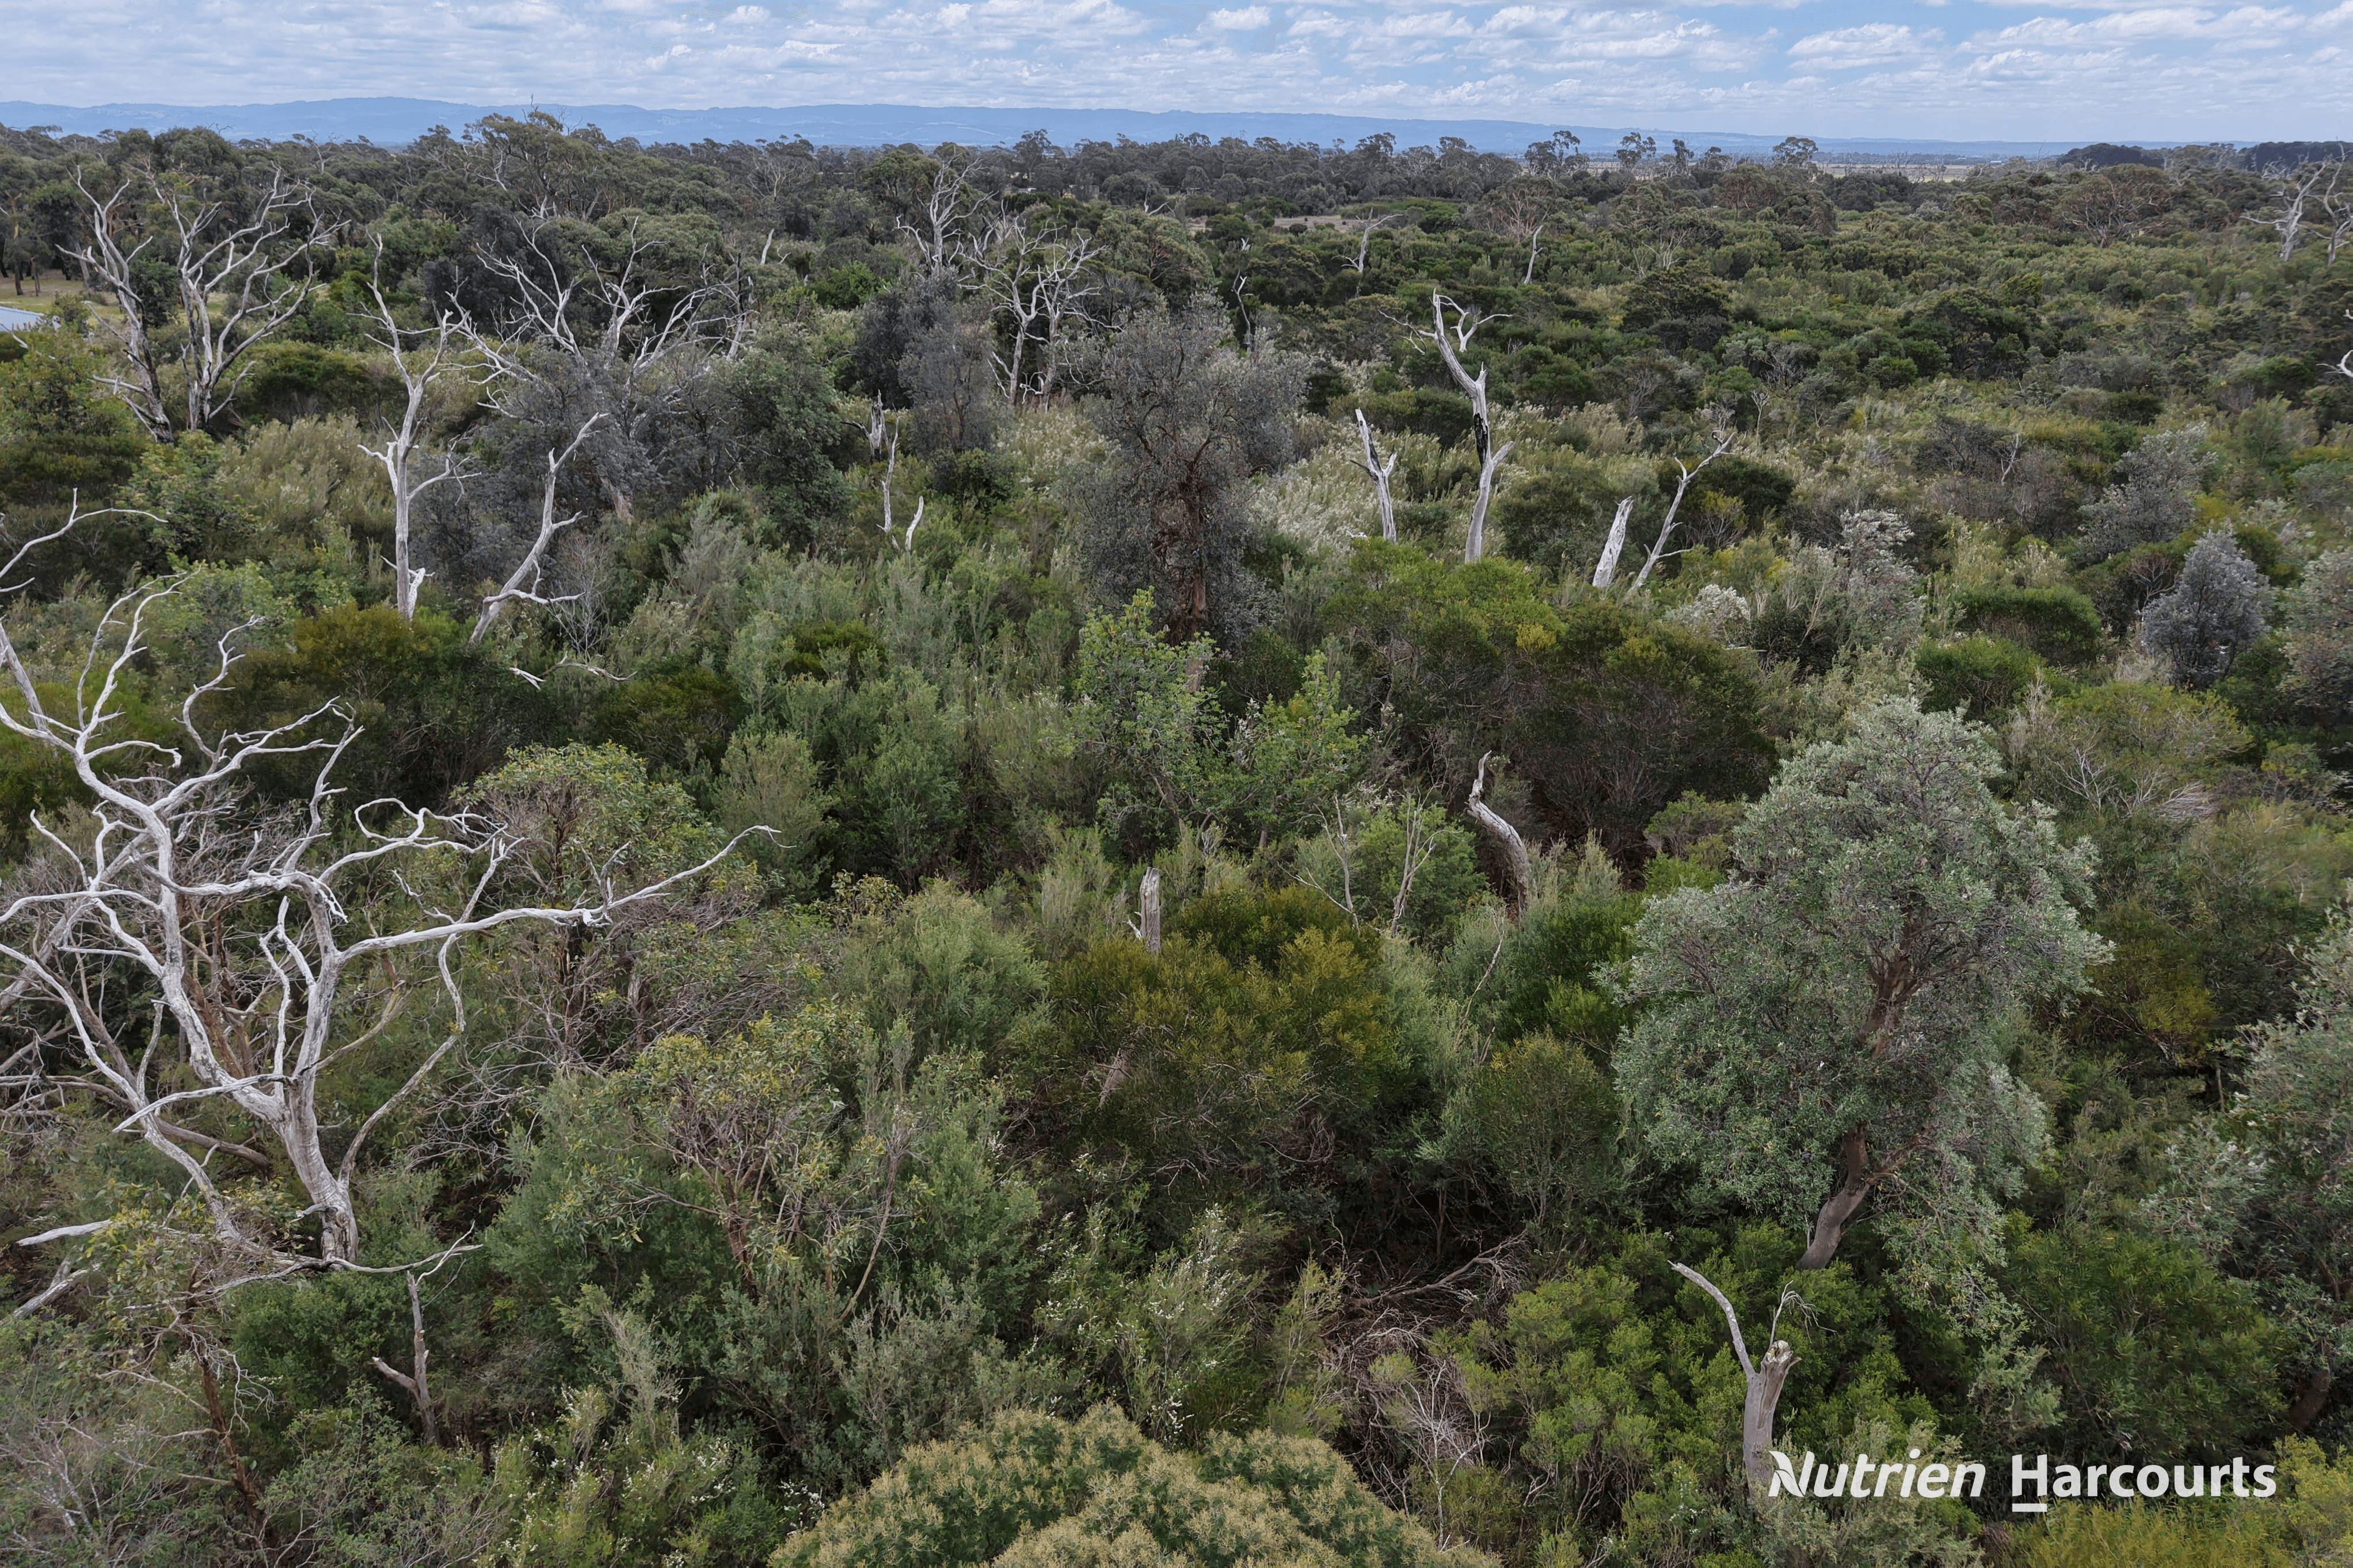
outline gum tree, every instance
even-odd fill
[[[1900,700],[1867,710],[1847,741],[1820,743],[1790,762],[1732,837],[1736,867],[1726,883],[1655,900],[1642,917],[1620,986],[1644,1011],[1619,1052],[1618,1068],[1640,1136],[1657,1163],[1693,1174],[1700,1200],[1722,1199],[1810,1225],[1802,1268],[1827,1268],[1849,1227],[1873,1198],[1923,1239],[1982,1235],[1994,1218],[1994,1198],[2043,1139],[2043,1107],[2005,1066],[2011,1034],[2030,1007],[2079,992],[2104,944],[2079,924],[2073,903],[2088,896],[2090,851],[2060,843],[2045,808],[2010,809],[1989,791],[2000,764],[1986,730]]]

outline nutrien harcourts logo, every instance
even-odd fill
[[[2010,1507],[2012,1512],[2043,1512],[2053,1500],[2201,1498],[2269,1499],[2276,1493],[2274,1466],[2250,1466],[2243,1458],[2215,1466],[2117,1463],[2084,1466],[2052,1462],[2049,1455],[2037,1454],[2031,1468],[2023,1455],[2010,1455]],[[1890,1496],[1934,1500],[1981,1498],[1989,1468],[1976,1461],[1919,1463],[1923,1451],[1913,1447],[1905,1460],[1874,1461],[1867,1452],[1833,1467],[1807,1451],[1800,1465],[1778,1449],[1770,1453],[1776,1470],[1767,1496],[1867,1499]]]

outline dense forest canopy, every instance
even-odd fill
[[[2327,1564],[2353,1546],[2353,204],[2339,144],[2078,153],[1949,180],[1657,144],[1323,148],[1233,141],[1006,147],[638,146],[536,115],[384,146],[0,131],[0,263],[37,324],[0,336],[0,1554],[52,1563]],[[2271,1500],[2078,1503],[2021,1524],[2004,1492],[1772,1499],[1772,1450],[1854,1460],[2268,1468]]]

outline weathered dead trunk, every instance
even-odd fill
[[[1773,1429],[1779,1398],[1788,1376],[1798,1357],[1788,1342],[1772,1338],[1761,1363],[1751,1362],[1736,1311],[1726,1297],[1703,1275],[1687,1266],[1677,1262],[1671,1267],[1704,1289],[1718,1305],[1725,1318],[1746,1386],[1744,1404],[1742,1460],[1751,1486],[1760,1496],[1768,1492],[1776,1470],[1771,1460]]]
[[[1156,868],[1146,870],[1142,880],[1137,933],[1147,952],[1156,956],[1162,948],[1162,905],[1160,871]]]
[[[426,1340],[417,1277],[413,1271],[406,1276],[412,1317],[412,1373],[404,1374],[378,1357],[372,1362],[376,1371],[408,1392],[417,1408],[422,1437],[428,1447],[438,1444],[438,1426],[427,1379],[428,1351]]]
[[[1597,588],[1607,588],[1612,585],[1617,566],[1624,547],[1635,498],[1630,496],[1620,499],[1611,526],[1592,578],[1592,585]]]
[[[1524,916],[1534,897],[1532,865],[1525,842],[1517,829],[1483,802],[1484,777],[1491,753],[1482,756],[1477,777],[1468,800],[1467,811],[1496,840],[1505,860],[1507,875],[1512,884],[1512,913],[1514,920]]]

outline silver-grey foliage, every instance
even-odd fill
[[[2137,635],[2140,648],[2164,665],[2171,683],[2197,689],[2211,686],[2226,673],[2236,657],[2263,635],[2271,590],[2255,565],[2227,531],[2219,530],[2207,533],[2189,552],[2173,588],[2147,605]]]
[[[2203,425],[2193,425],[2178,431],[2151,433],[2116,464],[2120,480],[2085,509],[2086,524],[2081,553],[2086,560],[2098,561],[2137,545],[2168,540],[2189,527],[2193,518],[2192,499],[2202,479],[2209,459]]]

